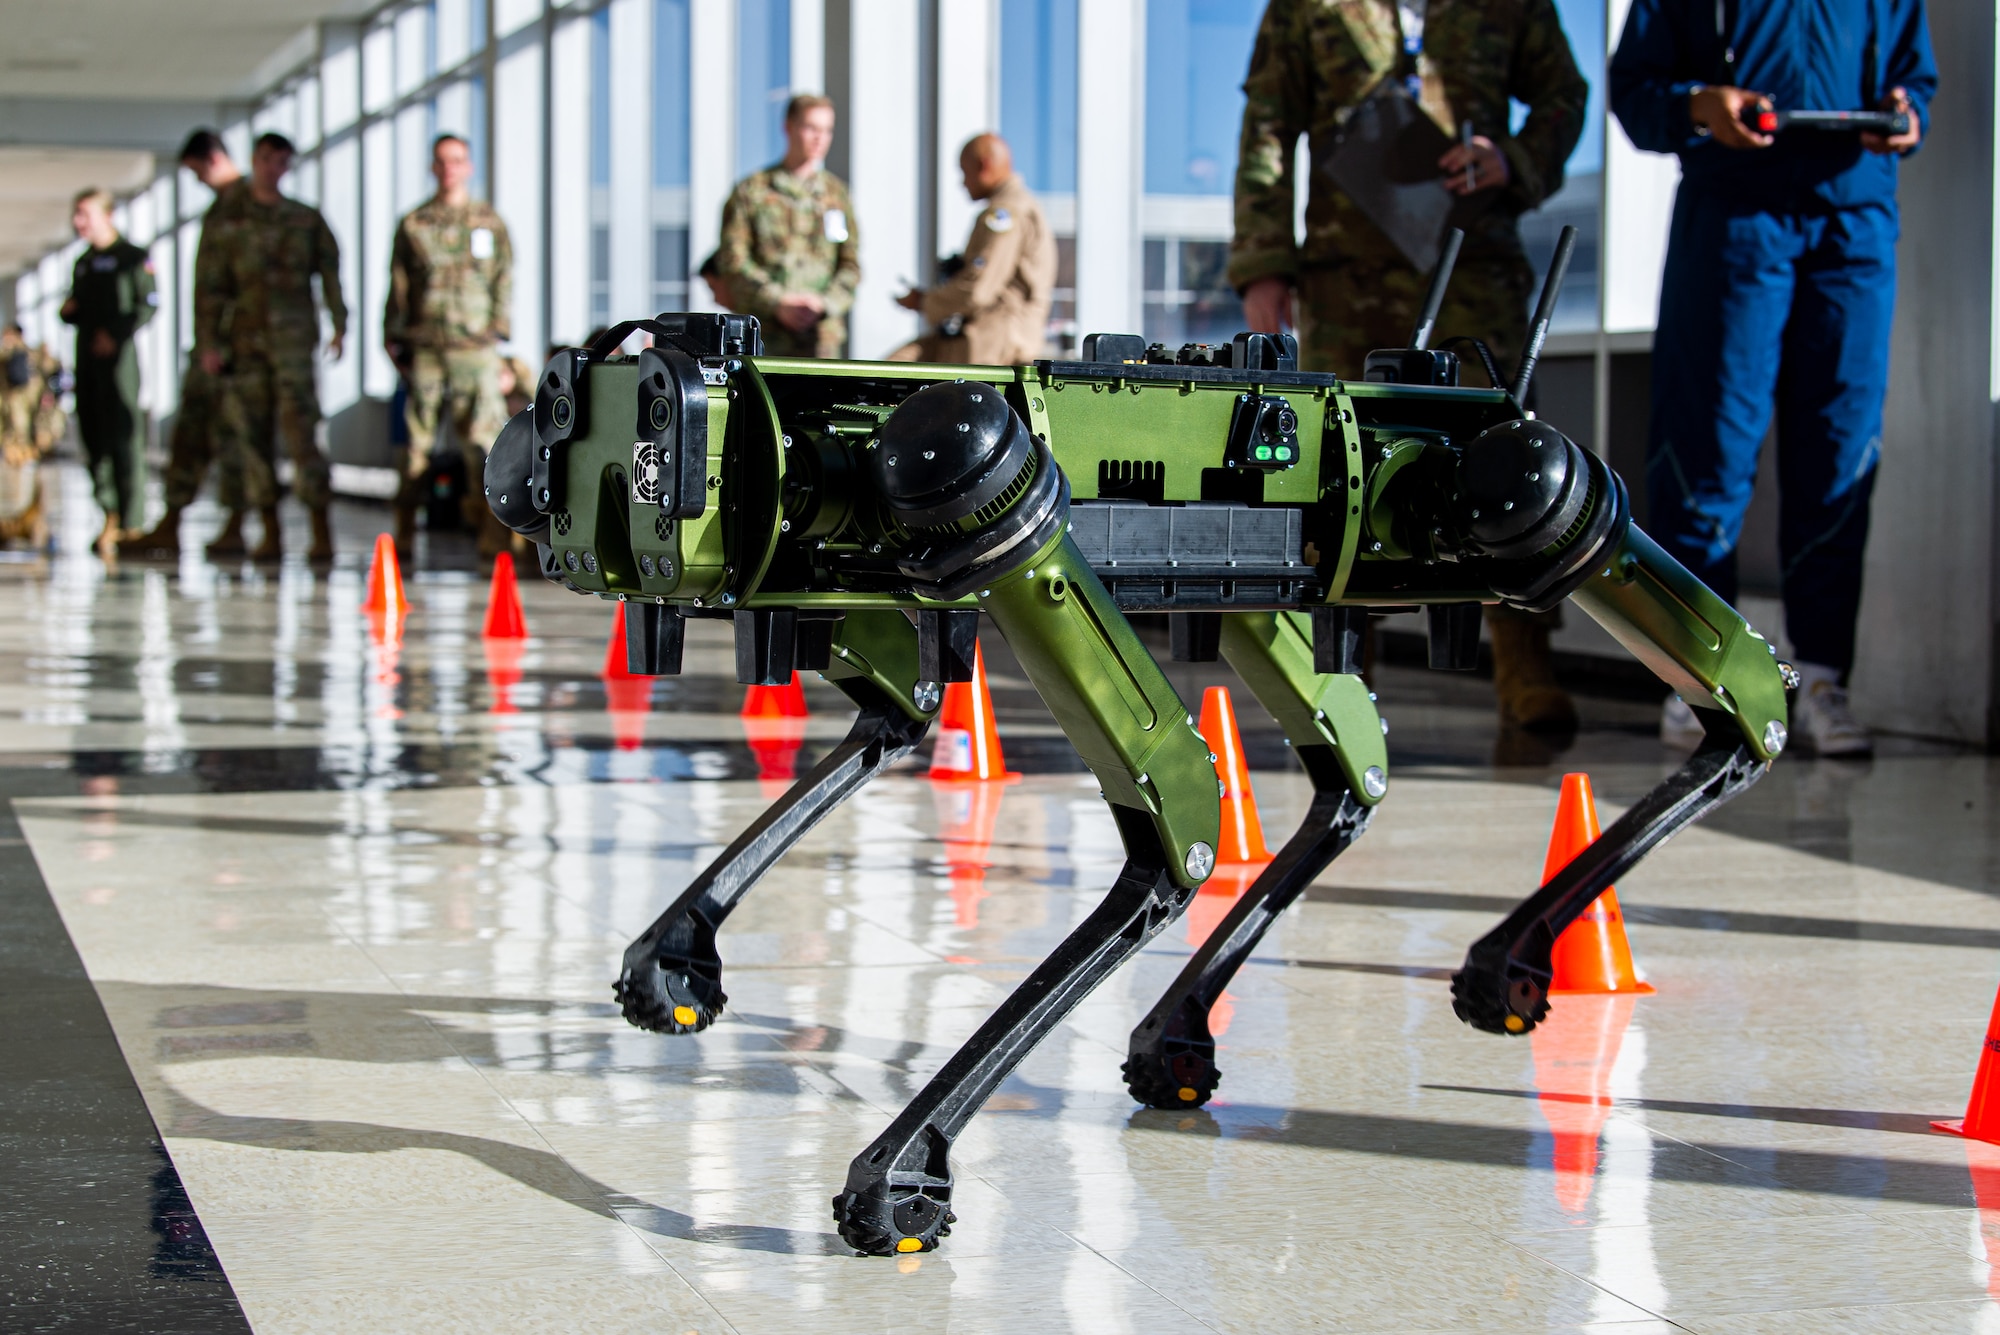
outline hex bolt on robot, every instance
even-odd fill
[[[1365,829],[1389,787],[1383,728],[1359,674],[1360,635],[1369,610],[1427,608],[1433,667],[1471,668],[1483,601],[1541,610],[1571,598],[1698,710],[1708,738],[1691,759],[1473,946],[1451,983],[1455,1012],[1470,1025],[1504,1035],[1528,1032],[1547,1014],[1551,945],[1563,928],[1657,843],[1756,781],[1785,744],[1788,670],[1754,629],[1631,524],[1626,489],[1612,470],[1521,406],[1572,239],[1566,235],[1542,297],[1529,354],[1512,386],[1460,387],[1457,356],[1424,346],[1449,268],[1441,264],[1414,347],[1370,354],[1362,383],[1296,371],[1293,339],[1259,334],[1171,351],[1132,336],[1092,335],[1080,359],[1010,367],[947,367],[764,358],[755,320],[733,315],[667,315],[610,329],[592,348],[559,352],[490,454],[488,500],[504,523],[536,540],[542,573],[576,591],[625,601],[632,671],[677,673],[687,618],[732,619],[740,681],[779,685],[795,669],[819,671],[859,707],[849,736],[730,845],[627,951],[616,991],[630,1023],[667,1034],[701,1032],[725,1007],[717,931],[758,877],[833,807],[922,741],[947,682],[969,680],[978,614],[989,616],[1101,785],[1126,851],[1125,866],[1101,903],[978,1029],[852,1166],[833,1210],[843,1239],[865,1254],[929,1251],[950,1231],[953,1141],[999,1084],[1090,990],[1179,915],[1213,867],[1220,803],[1208,745],[1124,613],[1171,612],[1177,658],[1226,658],[1290,738],[1316,793],[1303,823],[1132,1035],[1124,1076],[1135,1099],[1160,1108],[1198,1107],[1218,1086],[1208,1009],[1279,913]],[[656,342],[633,358],[615,352],[639,328]]]

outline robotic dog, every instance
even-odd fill
[[[1432,667],[1473,667],[1483,601],[1543,610],[1571,597],[1696,708],[1708,730],[1701,749],[1473,947],[1451,985],[1457,1015],[1492,1033],[1524,1034],[1547,1014],[1551,944],[1567,924],[1656,844],[1757,781],[1786,743],[1788,669],[1763,637],[1631,524],[1626,488],[1603,462],[1521,408],[1571,240],[1566,236],[1542,297],[1529,354],[1510,388],[1460,388],[1456,355],[1425,347],[1450,263],[1442,264],[1412,348],[1371,354],[1364,383],[1297,371],[1291,337],[1254,334],[1171,352],[1132,336],[1090,336],[1079,359],[999,369],[763,358],[756,321],[737,315],[669,315],[614,327],[591,348],[559,352],[489,455],[485,491],[500,520],[537,541],[542,573],[576,591],[625,601],[632,671],[677,673],[687,618],[732,620],[739,681],[781,685],[795,668],[821,672],[859,707],[850,734],[725,850],[627,951],[616,991],[629,1022],[662,1033],[699,1033],[723,1011],[718,929],[760,875],[832,808],[921,742],[949,681],[970,680],[977,618],[988,615],[1104,789],[1127,855],[1105,899],[990,1017],[853,1164],[833,1210],[843,1239],[865,1254],[932,1250],[954,1222],[949,1147],[995,1088],[1092,988],[1177,917],[1213,867],[1220,806],[1212,757],[1187,710],[1123,614],[1169,611],[1177,659],[1226,659],[1285,730],[1316,792],[1302,825],[1134,1032],[1123,1073],[1135,1099],[1160,1108],[1198,1107],[1218,1085],[1208,1009],[1274,919],[1366,826],[1389,788],[1383,727],[1359,674],[1360,638],[1369,610],[1426,608]],[[657,341],[633,358],[613,354],[639,328]]]

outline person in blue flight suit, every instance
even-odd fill
[[[1634,0],[1610,68],[1610,103],[1627,135],[1641,149],[1679,155],[1683,174],[1674,206],[1652,360],[1652,420],[1647,463],[1648,531],[1693,572],[1731,602],[1737,597],[1736,548],[1753,489],[1760,447],[1775,410],[1780,488],[1780,549],[1787,634],[1803,678],[1793,731],[1823,755],[1867,755],[1873,744],[1847,704],[1871,493],[1879,458],[1895,285],[1897,159],[1918,149],[1938,80],[1921,0]],[[1797,128],[1764,135],[1751,128],[1757,110],[1876,110],[1908,111],[1911,128],[1894,136]],[[1671,698],[1661,728],[1668,740],[1691,740],[1700,730],[1686,704]]]

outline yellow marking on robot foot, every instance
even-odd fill
[[[1505,1028],[1511,1033],[1520,1033],[1525,1029],[1526,1023],[1522,1017],[1514,1014],[1508,1014],[1504,1021]]]
[[[914,1237],[905,1237],[897,1241],[896,1250],[900,1253],[915,1252],[921,1250],[923,1245],[921,1239]]]
[[[1183,1086],[1178,1091],[1178,1096],[1182,1101],[1191,1102],[1198,1098],[1198,1091],[1191,1087]]]
[[[697,1022],[697,1012],[691,1007],[683,1005],[674,1007],[672,1014],[674,1019],[678,1024],[691,1026]]]

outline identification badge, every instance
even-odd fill
[[[91,264],[92,270],[99,273],[114,272],[118,269],[118,262],[115,256],[106,255],[93,257]]]
[[[823,215],[824,238],[836,244],[846,242],[849,238],[849,231],[844,211],[839,209],[829,209]]]
[[[481,227],[472,229],[470,236],[470,252],[473,258],[481,260],[491,259],[495,252],[493,230]]]

